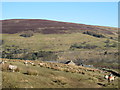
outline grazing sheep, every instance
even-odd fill
[[[37,65],[43,66],[44,64],[45,63],[40,63]]]
[[[13,71],[11,72],[15,72],[15,71],[18,67],[15,65],[9,65],[9,69]]]
[[[111,73],[108,78],[108,82],[114,81],[115,79],[115,75],[114,77]]]
[[[8,62],[7,61],[4,61],[0,62],[0,64],[4,64]]]
[[[115,80],[115,76],[112,76],[108,78],[109,83],[110,82]]]
[[[105,75],[104,78],[108,80],[108,82],[114,81],[115,79],[115,75],[114,77],[111,73],[110,75]]]
[[[24,62],[24,64],[28,64],[28,62]]]
[[[4,61],[1,61],[0,64],[4,64]]]
[[[31,65],[35,65],[32,61],[31,64]]]
[[[108,77],[110,76],[106,75],[103,77],[108,80]]]
[[[7,61],[4,61],[4,63],[7,63]]]
[[[26,61],[23,63],[27,66],[28,66],[28,62]]]

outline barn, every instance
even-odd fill
[[[72,60],[68,60],[70,61],[65,62],[65,64],[72,65],[76,65]]]

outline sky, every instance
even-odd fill
[[[1,20],[10,19],[42,19],[53,20],[67,22],[79,23],[84,24],[95,25],[104,26],[117,27],[118,25],[118,3],[116,2],[2,2],[2,17],[0,18]]]
[[[3,2],[119,2],[119,0],[0,0]]]

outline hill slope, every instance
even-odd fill
[[[26,31],[31,31],[44,34],[52,34],[65,33],[69,33],[78,32],[76,33],[82,32],[87,30],[88,31],[90,30],[95,31],[106,34],[115,34],[113,33],[117,32],[117,28],[107,27],[100,26],[96,26],[81,24],[71,23],[65,22],[53,21],[49,20],[35,19],[11,19],[9,20],[4,20],[0,21],[1,23],[2,21],[2,31],[3,33],[7,33],[12,34],[21,32]]]
[[[97,71],[94,69],[96,71],[93,71],[89,68],[88,68],[77,66],[68,65],[56,63],[51,63],[41,62],[41,63],[46,64],[45,66],[41,66],[36,63],[40,63],[40,62],[34,62],[35,64],[35,66],[33,66],[29,64],[28,65],[27,67],[21,62],[17,60],[6,60],[9,61],[5,64],[10,64],[17,65],[20,71],[18,72],[10,72],[8,69],[6,72],[5,68],[2,74],[3,74],[3,88],[38,88],[118,88],[118,83],[117,79],[120,79],[117,77],[110,85],[110,82],[109,84],[105,78],[104,80],[104,75],[108,74],[110,74],[102,71],[101,70]],[[38,72],[38,76],[37,76],[33,74],[31,75],[26,73],[27,70],[37,71]]]
[[[80,63],[83,62],[89,64],[89,63],[98,66],[103,67],[101,66],[107,67],[105,66],[111,67],[112,65],[112,68],[117,69],[117,63],[119,54],[118,51],[118,37],[116,33],[117,32],[117,28],[105,27],[99,26],[95,26],[80,24],[61,22],[47,20],[31,19],[20,19],[22,20],[16,19],[18,20],[3,20],[3,32],[2,37],[3,35],[1,42],[2,52],[3,58],[8,58],[17,59],[15,58],[33,60],[38,59],[47,61],[48,60],[58,60],[62,61],[67,60],[73,60],[78,62],[76,63]],[[101,34],[105,36],[100,38],[95,36],[82,33],[80,33],[86,31],[86,30],[90,32],[90,31],[94,31]],[[29,31],[33,30],[33,36],[29,37],[25,37],[21,36],[21,32],[25,31],[23,30]],[[59,29],[62,28],[63,30]],[[40,55],[43,54],[42,56]]]

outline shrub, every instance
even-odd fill
[[[117,47],[118,46],[116,42],[112,42],[114,43],[110,42],[110,40],[108,39],[103,43],[105,43],[107,44],[103,47]]]
[[[112,37],[110,37],[110,39],[115,39]]]
[[[103,43],[110,43],[110,40],[108,39]]]
[[[28,60],[26,59],[31,60],[35,60],[37,58],[35,54],[33,53],[29,53],[29,52],[23,56],[23,59]]]
[[[46,61],[57,60],[58,57],[54,52],[50,51],[37,51],[39,52],[35,52],[34,55],[38,58],[42,58],[43,61],[48,60]]]
[[[74,44],[70,46],[70,49],[76,48],[81,49],[94,49],[98,47],[99,46],[94,45],[84,44]]]
[[[4,48],[1,53],[2,53],[2,58],[15,59],[20,59],[29,60],[33,60],[40,59],[45,61],[46,60],[57,60],[58,56],[54,53],[56,52],[48,51],[42,51],[40,50],[35,52],[28,50],[30,49],[25,49],[18,47],[20,46],[12,45],[7,45],[2,48]]]
[[[28,69],[27,71],[27,75],[38,75],[38,71],[36,70]]]
[[[19,36],[25,37],[29,37],[33,36],[33,32],[25,32]]]
[[[112,43],[113,44],[109,46],[111,47],[117,47],[117,43]]]
[[[4,46],[4,49],[2,51],[2,58],[7,58],[11,59],[16,58],[20,58],[18,54],[26,53],[27,51],[27,49],[22,49],[18,46],[12,45],[9,46],[8,45]]]
[[[105,36],[101,34],[95,32],[87,31],[82,33],[85,34],[93,36],[99,38],[105,38]]]

